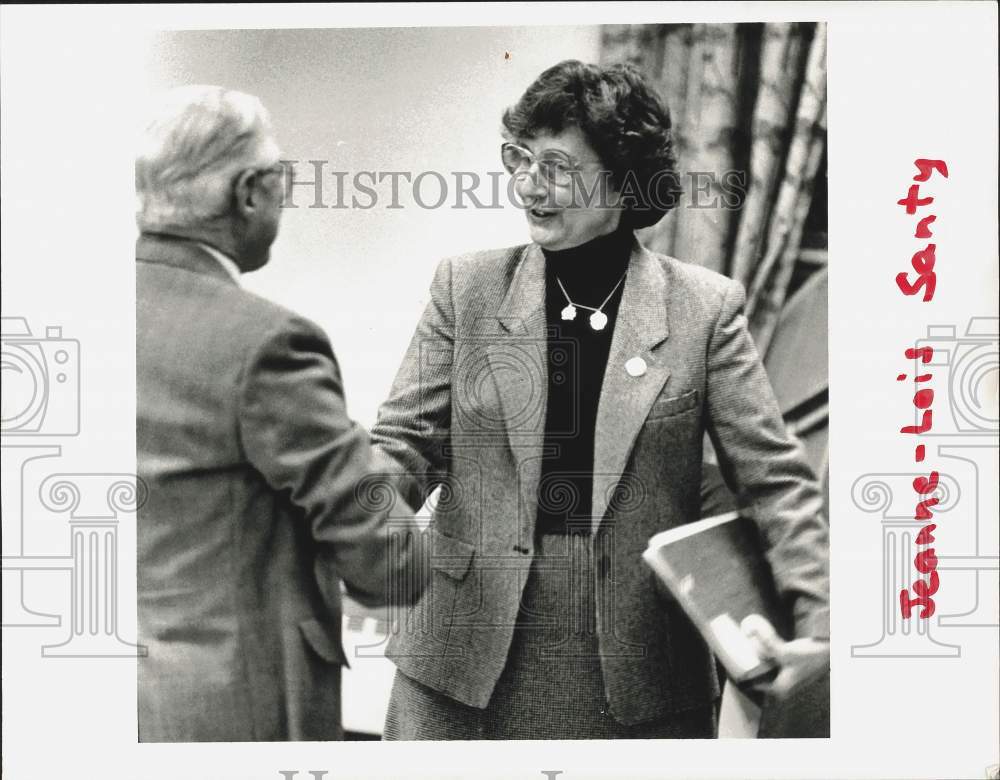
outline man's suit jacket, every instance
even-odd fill
[[[340,577],[358,599],[371,604],[384,602],[390,588],[420,585],[395,579],[407,571],[409,547],[401,543],[389,561],[385,510],[355,497],[355,487],[368,471],[371,450],[366,432],[347,417],[338,367],[327,338],[314,324],[241,288],[215,259],[193,241],[146,234],[139,238],[137,251],[137,443],[139,475],[148,487],[148,500],[138,513],[138,611],[140,639],[149,655],[139,661],[139,738],[144,741],[328,740],[340,738],[340,667],[347,664],[341,644]],[[405,538],[414,526],[405,518],[390,525]]]
[[[796,442],[787,433],[743,316],[744,294],[741,285],[705,269],[652,253],[634,243],[596,416],[592,516],[586,520],[595,542],[598,641],[610,711],[621,723],[632,724],[714,701],[719,687],[709,650],[676,604],[660,594],[640,557],[652,534],[699,518],[704,432],[711,434],[724,475],[760,528],[779,591],[790,605],[798,635],[827,636],[827,534],[816,484]],[[429,302],[373,432],[381,464],[411,505],[418,505],[431,483],[446,482],[432,525],[432,582],[387,651],[405,675],[471,706],[485,707],[505,664],[533,546],[545,421],[547,377],[544,257],[536,244],[444,260],[436,270]]]

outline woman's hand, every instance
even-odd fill
[[[830,649],[828,640],[809,638],[794,639],[786,642],[778,634],[771,623],[766,618],[755,614],[743,619],[741,629],[753,642],[758,653],[763,659],[775,661],[779,666],[779,672],[773,680],[755,685],[755,689],[780,699],[786,699],[801,687],[818,678],[830,668]]]

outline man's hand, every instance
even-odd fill
[[[773,680],[755,685],[755,689],[780,699],[785,699],[802,686],[816,679],[829,669],[830,661],[829,641],[811,638],[803,638],[787,641],[783,641],[767,618],[755,614],[747,617],[741,622],[741,630],[754,642],[757,652],[763,659],[775,661],[779,666],[779,672]]]

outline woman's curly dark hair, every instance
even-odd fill
[[[558,133],[572,126],[578,127],[611,173],[611,181],[621,193],[624,205],[623,223],[634,230],[654,224],[676,204],[681,191],[669,112],[665,104],[634,67],[622,64],[603,67],[568,59],[544,71],[529,87],[517,103],[504,112],[502,120],[505,131],[513,138],[532,138],[540,132]]]

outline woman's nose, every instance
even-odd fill
[[[515,188],[519,199],[523,202],[531,203],[545,198],[548,191],[541,177],[538,162],[533,162],[530,167],[519,170],[515,176]]]

